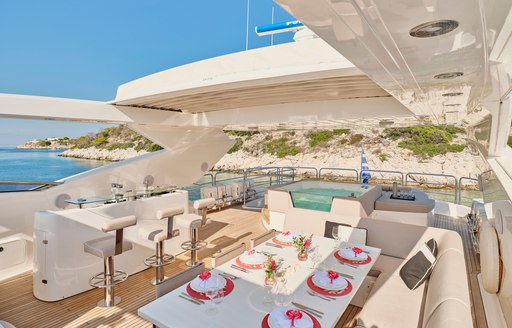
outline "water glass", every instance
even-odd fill
[[[222,289],[218,289],[216,297],[213,298],[213,303],[217,305],[221,304],[224,299],[225,295],[224,290]]]
[[[310,269],[315,270],[315,269],[317,265],[319,261],[320,263],[321,257],[317,249],[316,249],[310,254],[310,258],[312,262]]]
[[[277,290],[274,301],[277,306],[281,307],[285,307],[290,305],[292,301],[292,292],[285,286],[287,285],[280,285]]]
[[[217,308],[214,307],[213,304],[215,298],[218,294],[219,292],[219,288],[215,287],[211,287],[207,289],[206,290],[205,294],[210,300],[209,305],[206,309],[206,313],[212,315],[217,313],[218,312]]]
[[[339,246],[339,241],[341,233],[341,230],[339,226],[337,225],[336,225],[332,227],[332,235],[335,240],[335,244],[334,247],[336,250]]]

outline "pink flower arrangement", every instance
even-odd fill
[[[291,309],[286,312],[287,319],[291,320],[291,326],[294,327],[295,320],[300,319],[303,317],[302,312],[299,310],[295,310]]]
[[[303,253],[307,251],[311,246],[312,242],[311,237],[310,237],[306,239],[306,236],[302,235],[298,237],[293,237],[292,243],[297,249],[299,253]]]
[[[334,280],[339,278],[339,274],[336,272],[331,270],[330,269],[327,273],[330,280],[331,285],[332,284]]]
[[[199,276],[199,278],[203,281],[204,281],[210,278],[211,277],[211,273],[209,271],[206,271],[202,272]]]
[[[265,274],[267,278],[269,278],[276,275],[278,270],[282,263],[282,259],[276,261],[271,254],[267,257],[267,261],[265,270]]]
[[[250,256],[255,254],[257,252],[253,249],[250,250],[246,252],[248,256],[249,255]]]

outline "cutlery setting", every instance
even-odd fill
[[[283,248],[283,246],[269,242],[266,242],[265,245],[278,248]]]
[[[201,305],[204,303],[201,303],[197,300],[192,298],[186,297],[180,294],[180,295],[177,296],[180,298],[186,300],[197,305]]]
[[[233,280],[239,279],[239,277],[234,275],[229,274],[224,272],[219,272],[219,276],[220,275],[226,278]]]
[[[314,291],[310,290],[306,290],[309,295],[319,297],[321,299],[328,301],[336,300],[337,299],[331,296],[322,295]]]
[[[202,300],[194,297],[184,292],[182,292],[181,295],[185,298],[190,299],[190,300],[198,302],[200,304],[204,304],[206,303]]]
[[[231,264],[231,268],[241,271],[245,273],[250,273],[250,271],[237,265],[233,264]]]
[[[301,310],[309,313],[310,314],[315,316],[321,319],[322,318],[323,318],[324,313],[320,311],[310,307],[300,304],[301,303],[292,302],[292,304]]]

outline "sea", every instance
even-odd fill
[[[3,147],[5,148],[0,148],[0,181],[10,180],[33,181],[40,181],[51,182],[108,164],[110,162],[102,161],[77,159],[57,156],[64,150],[30,149],[20,149]]]

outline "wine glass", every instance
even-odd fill
[[[317,249],[315,248],[313,252],[310,254],[310,258],[312,262],[310,269],[315,270],[316,266],[321,259],[321,257]]]
[[[210,287],[206,289],[205,294],[210,300],[209,305],[206,310],[206,313],[212,315],[218,312],[217,308],[214,307],[213,304],[215,298],[218,294],[219,293],[219,289],[216,287]]]
[[[338,248],[339,244],[339,241],[341,230],[339,226],[340,225],[334,225],[332,228],[332,235],[335,240],[335,249]]]
[[[217,305],[221,304],[224,299],[225,295],[225,293],[223,289],[219,289],[218,288],[216,297],[213,298],[213,302],[216,306]]]
[[[281,307],[285,307],[291,304],[292,300],[292,292],[286,286],[286,284],[280,284],[277,288],[276,296],[274,301],[277,306]]]

